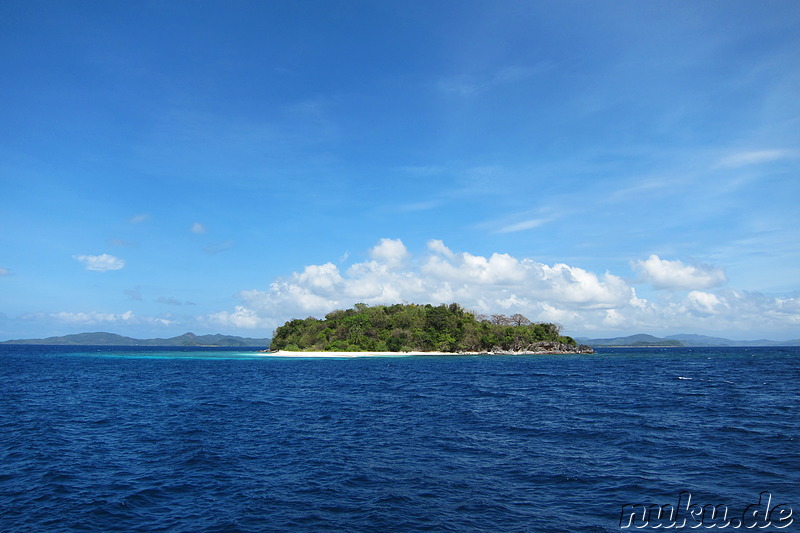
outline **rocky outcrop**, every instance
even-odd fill
[[[590,347],[585,345],[574,345],[553,341],[542,341],[527,346],[519,350],[504,350],[498,346],[488,353],[500,355],[525,354],[595,354],[594,350]]]

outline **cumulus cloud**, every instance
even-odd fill
[[[109,254],[102,254],[100,255],[76,255],[72,257],[83,264],[84,264],[86,270],[103,272],[111,270],[119,270],[125,267],[125,261]]]
[[[370,257],[375,260],[385,263],[391,266],[396,266],[401,264],[410,255],[404,243],[399,239],[394,239],[382,238],[379,242],[370,252]]]
[[[723,270],[707,265],[686,265],[678,260],[665,260],[654,254],[645,260],[638,260],[633,265],[640,273],[644,281],[650,282],[656,289],[674,289],[695,290],[706,289],[722,285],[727,282],[727,278]]]
[[[435,304],[457,302],[478,313],[521,313],[532,320],[561,323],[569,335],[591,334],[595,332],[660,332],[697,331],[763,334],[770,331],[788,331],[800,327],[800,299],[796,297],[775,298],[760,294],[713,287],[726,281],[721,270],[706,266],[688,266],[679,261],[667,261],[654,256],[634,264],[655,287],[679,289],[658,291],[656,301],[641,297],[622,277],[609,272],[597,273],[563,263],[550,265],[502,253],[485,256],[453,251],[440,240],[429,240],[424,254],[414,258],[400,239],[382,239],[369,252],[369,259],[343,270],[332,262],[308,266],[287,276],[276,279],[265,289],[249,289],[238,293],[241,303],[232,311],[224,311],[203,317],[204,324],[245,329],[273,329],[291,318],[322,317],[332,310],[350,307],[359,302],[373,305],[406,302]]]
[[[236,306],[234,312],[221,312],[206,316],[204,321],[210,323],[220,326],[247,329],[265,328],[271,325],[265,319],[260,317],[255,311],[247,309],[243,306]]]
[[[439,239],[427,243],[427,255],[414,261],[404,243],[398,239],[382,239],[369,252],[370,260],[354,264],[344,271],[331,262],[319,265],[308,265],[301,271],[276,280],[266,290],[250,289],[238,294],[243,303],[235,311],[218,313],[207,317],[210,322],[241,327],[262,327],[269,322],[273,327],[292,317],[321,316],[334,309],[351,306],[355,303],[387,304],[405,301],[434,304],[457,302],[479,313],[500,312],[522,312],[534,320],[564,322],[577,320],[584,312],[625,306],[635,299],[635,292],[620,277],[607,273],[600,275],[564,264],[547,265],[527,259],[519,259],[507,254],[495,253],[488,257],[452,251]]]
[[[701,313],[713,314],[715,311],[722,303],[719,297],[714,294],[700,291],[691,291],[686,297],[687,305],[692,309]]]
[[[443,241],[434,239],[429,241],[427,244],[427,249],[436,254],[442,255],[450,259],[454,258],[455,254],[446,246]]]

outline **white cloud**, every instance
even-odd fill
[[[125,261],[109,254],[95,255],[97,256],[87,255],[75,255],[73,258],[84,264],[86,270],[103,272],[111,270],[119,270],[125,267]]]
[[[225,311],[204,317],[206,323],[248,329],[273,329],[291,318],[322,317],[332,310],[352,307],[357,301],[373,305],[406,302],[435,304],[457,302],[478,313],[521,313],[532,320],[561,323],[571,335],[616,331],[624,333],[727,332],[740,336],[749,330],[760,336],[765,332],[794,330],[800,326],[800,299],[796,297],[773,298],[760,294],[725,289],[707,290],[725,281],[724,274],[716,268],[687,266],[679,261],[666,261],[654,256],[636,265],[656,284],[690,292],[659,291],[657,300],[642,299],[623,278],[608,272],[600,274],[566,264],[549,265],[501,253],[484,256],[452,251],[440,240],[429,240],[425,255],[414,260],[401,240],[382,239],[370,252],[371,259],[352,265],[344,271],[332,262],[308,266],[288,276],[274,280],[266,290],[250,289],[240,293],[241,304],[231,312]]]
[[[551,265],[500,253],[484,256],[450,250],[440,239],[428,242],[427,251],[414,260],[401,240],[383,240],[370,252],[370,259],[342,269],[331,262],[308,266],[286,277],[277,279],[265,290],[252,289],[239,293],[241,303],[234,309],[200,317],[200,323],[232,328],[270,330],[292,317],[322,316],[333,309],[350,307],[357,302],[375,304],[407,301],[432,304],[456,302],[480,313],[521,313],[536,321],[552,321],[564,324],[566,333],[576,335],[607,331],[664,333],[687,332],[733,332],[741,336],[748,332],[761,336],[772,330],[788,336],[800,326],[800,299],[796,296],[779,298],[728,289],[688,289],[686,294],[668,290],[657,292],[655,300],[641,299],[623,278],[611,273],[597,273],[563,263]],[[130,311],[123,313],[82,312],[48,315],[49,319],[70,324],[173,324],[170,318],[137,317]],[[679,262],[661,260],[655,257],[648,272],[664,274],[672,286],[680,289],[708,283],[708,269],[697,272]],[[177,300],[164,297],[160,303],[177,304]],[[128,292],[131,297],[142,298],[138,290]],[[712,268],[711,281],[720,279]]]
[[[432,252],[438,254],[443,255],[449,259],[453,259],[456,255],[445,245],[443,241],[436,239],[430,240],[427,244],[427,248]]]
[[[127,311],[121,314],[109,313],[92,312],[62,312],[51,314],[50,317],[58,321],[73,324],[93,324],[108,323],[131,322],[135,318],[132,311]]]
[[[151,215],[147,214],[139,214],[134,216],[129,219],[129,222],[133,224],[138,224],[143,222],[149,219]]]
[[[716,167],[731,168],[736,168],[744,166],[769,162],[794,157],[798,154],[789,150],[768,150],[744,151],[730,155],[722,159],[717,163]]]
[[[635,299],[635,293],[621,278],[607,273],[600,276],[582,269],[562,264],[551,266],[524,259],[520,260],[508,254],[495,253],[488,257],[452,251],[439,239],[428,242],[428,256],[410,265],[410,254],[401,240],[382,239],[370,252],[371,260],[353,264],[344,272],[331,262],[320,265],[309,265],[301,271],[273,282],[267,290],[246,290],[239,294],[243,304],[232,313],[222,312],[211,317],[218,323],[233,324],[236,316],[240,324],[254,324],[272,323],[273,327],[292,317],[321,316],[334,309],[351,306],[355,303],[384,304],[406,301],[421,303],[443,303],[458,302],[478,312],[522,312],[534,320],[576,320],[587,310],[626,306]]]
[[[327,263],[323,265],[308,265],[301,274],[297,275],[296,279],[302,284],[321,291],[329,292],[339,286],[344,281],[339,272],[338,267],[331,263]]]
[[[489,258],[473,255],[466,252],[453,254],[449,257],[436,255],[430,256],[422,268],[422,272],[436,279],[443,281],[492,285],[512,284],[523,281],[526,276],[526,265],[508,254],[493,253]]]
[[[714,294],[700,291],[691,291],[686,298],[688,305],[698,312],[705,313],[714,313],[716,310],[722,303],[719,297]]]
[[[9,270],[5,268],[0,267],[0,276],[8,276],[11,274]]]
[[[532,219],[505,226],[497,230],[496,233],[509,233],[527,230],[537,228],[551,221],[550,219],[542,218],[535,218],[537,219]]]
[[[400,265],[404,260],[408,258],[409,253],[406,247],[400,239],[394,239],[382,238],[376,246],[371,249],[370,255],[374,260],[382,262],[392,266]]]
[[[135,315],[131,310],[121,313],[105,313],[93,311],[85,312],[63,312],[48,314],[49,319],[68,324],[79,325],[95,325],[99,324],[110,325],[140,325],[144,324],[162,326],[170,326],[176,323],[169,318],[140,316]]]
[[[650,282],[656,289],[682,289],[689,290],[706,289],[722,285],[727,282],[727,278],[723,270],[707,265],[692,266],[683,264],[680,260],[665,260],[654,254],[645,260],[639,260],[633,263],[633,267],[639,270],[644,280]]]
[[[205,321],[209,323],[224,327],[231,327],[245,329],[267,328],[270,324],[266,320],[260,317],[253,311],[249,310],[242,306],[236,306],[234,312],[221,312],[205,317]]]
[[[553,300],[558,301],[587,309],[603,309],[621,307],[631,303],[635,298],[635,292],[623,279],[607,272],[601,276],[577,267],[571,267],[565,264],[558,264],[552,267],[541,265],[542,279],[546,288],[545,293]]]
[[[206,227],[202,224],[198,222],[195,222],[191,227],[191,232],[197,234],[205,234],[207,231]]]

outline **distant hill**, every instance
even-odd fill
[[[616,346],[625,347],[648,346],[679,347],[683,346],[690,347],[701,347],[724,346],[738,347],[757,346],[800,346],[800,339],[785,341],[774,341],[766,339],[739,341],[723,338],[692,334],[685,334],[673,335],[662,338],[646,334],[637,334],[624,337],[594,339],[584,338],[576,338],[577,341],[592,347],[612,347]]]
[[[38,339],[24,339],[4,341],[0,344],[68,345],[122,346],[199,346],[222,347],[268,347],[271,339],[265,338],[258,339],[218,334],[208,335],[196,335],[190,332],[173,338],[138,339],[105,332],[96,332],[94,333],[84,333]]]
[[[744,346],[800,346],[800,339],[795,339],[787,341],[775,341],[766,339],[738,341],[724,338],[692,334],[683,334],[679,335],[672,335],[665,338],[678,340],[687,346]]]
[[[600,339],[578,339],[578,341],[584,344],[595,347],[612,346],[648,347],[653,346],[676,347],[684,346],[684,344],[678,340],[674,339],[665,339],[646,334],[637,334],[632,336]]]

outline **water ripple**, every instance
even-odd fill
[[[799,508],[800,380],[785,380],[785,376],[800,376],[799,352],[681,352],[618,351],[595,357],[551,356],[474,358],[434,357],[381,360],[272,360],[242,355],[204,358],[201,352],[170,359],[168,351],[137,359],[136,352],[91,354],[16,348],[1,355],[0,378],[0,529],[12,533],[32,531],[116,531],[225,532],[302,531],[616,531],[619,509],[625,502],[670,503],[682,489],[692,491],[710,503],[743,504],[767,489]]]

